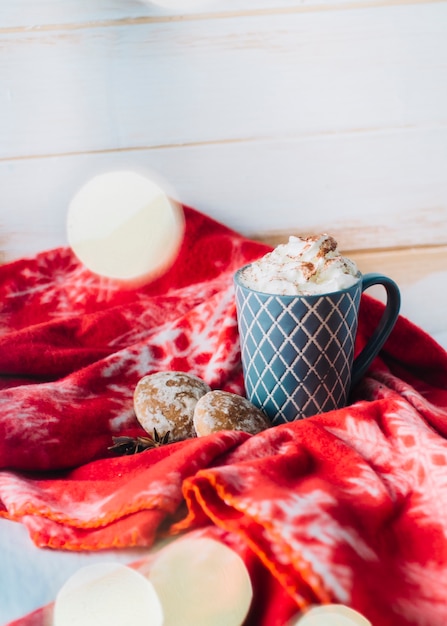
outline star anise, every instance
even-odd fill
[[[169,431],[161,437],[155,428],[154,428],[152,437],[139,436],[134,438],[135,437],[124,436],[112,437],[113,445],[108,448],[110,451],[114,452],[118,455],[127,455],[136,454],[145,450],[159,447],[168,443],[170,435]]]

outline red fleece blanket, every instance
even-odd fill
[[[428,336],[402,317],[367,375],[354,391],[348,408],[270,429],[256,436],[230,431],[168,445],[131,456],[114,457],[109,450],[114,435],[141,434],[133,412],[132,395],[140,377],[159,370],[183,370],[198,375],[213,387],[243,393],[232,277],[237,267],[265,253],[267,247],[249,240],[185,206],[186,233],[178,259],[167,274],[141,289],[125,290],[87,271],[66,248],[54,250],[0,267],[0,515],[25,524],[37,546],[76,550],[152,545],[159,535],[201,529],[234,547],[244,558],[254,581],[255,601],[247,623],[253,626],[282,626],[298,608],[329,601],[347,604],[362,612],[376,626],[424,625],[444,626],[447,622],[447,353]],[[364,295],[361,306],[357,351],[362,347],[383,312],[382,304]],[[16,623],[40,626],[45,623],[45,610]]]

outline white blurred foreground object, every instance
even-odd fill
[[[141,562],[138,569],[116,563],[106,562],[83,567],[67,580],[57,595],[54,607],[53,626],[242,626],[252,603],[253,592],[249,574],[244,563],[237,553],[222,543],[205,537],[186,537],[173,541]]]
[[[288,626],[372,626],[371,622],[358,612],[344,605],[338,604],[325,605],[313,607],[306,613],[290,623]]]
[[[148,576],[160,598],[164,615],[163,626],[241,626],[247,616],[252,600],[253,593],[250,578],[246,567],[241,558],[232,549],[217,541],[203,537],[179,539],[161,550],[151,567]]]
[[[153,586],[144,576],[129,567],[115,563],[97,563],[78,570],[63,586],[57,596],[54,608],[53,621],[53,626],[148,626],[163,626],[163,615],[161,605]]]
[[[131,171],[115,171],[96,176],[81,188],[70,203],[67,219],[67,232],[69,244],[78,258],[94,273],[134,286],[154,279],[168,269],[175,259],[180,247],[184,230],[184,219],[181,207],[169,199],[162,189],[150,179]]]

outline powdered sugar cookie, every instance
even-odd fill
[[[137,384],[134,394],[134,407],[137,418],[141,426],[152,436],[155,428],[159,437],[163,437],[169,432],[169,441],[177,441],[196,436],[193,423],[193,414],[197,401],[211,389],[201,378],[182,372],[169,372],[159,372],[145,376]]]
[[[271,425],[264,413],[245,398],[238,395],[223,391],[217,390],[208,392],[199,399],[195,407],[193,420],[195,429],[198,436],[205,436],[213,432],[224,430],[235,430],[244,431],[253,434],[259,433],[267,428]]]

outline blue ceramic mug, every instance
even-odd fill
[[[267,415],[274,424],[288,422],[346,406],[350,389],[363,375],[384,344],[395,324],[400,310],[400,292],[396,283],[385,275],[374,273],[363,275],[359,272],[357,281],[349,288],[325,294],[311,295],[275,295],[261,292],[245,287],[240,277],[246,266],[235,273],[234,281],[244,380],[247,398]],[[374,285],[383,285],[387,295],[387,302],[381,320],[362,352],[354,359],[354,349],[358,323],[359,306],[362,292]]]

